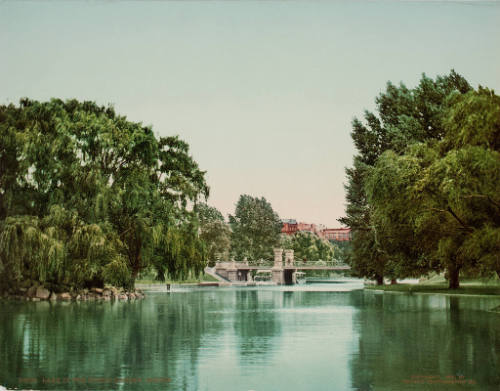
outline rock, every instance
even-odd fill
[[[58,297],[60,300],[71,300],[72,297],[71,297],[70,293],[66,292],[59,294]]]
[[[34,297],[36,294],[37,288],[38,287],[34,285],[32,286],[27,290],[26,295],[26,296],[30,297]]]
[[[118,298],[121,300],[128,300],[128,298],[126,294],[121,294],[117,296],[119,297]]]
[[[57,300],[57,293],[53,292],[52,291],[49,299],[49,300],[54,301],[52,300]]]
[[[81,295],[79,293],[76,297],[76,300],[80,300],[81,299]]]
[[[38,287],[36,290],[36,296],[37,298],[46,300],[47,299],[50,297],[50,291],[43,287]]]
[[[134,293],[130,293],[129,295],[130,299],[136,299],[136,295]]]
[[[91,290],[96,293],[101,294],[103,293],[103,289],[101,288],[92,288]]]
[[[106,297],[111,296],[111,291],[109,289],[105,289],[102,293],[102,295]]]
[[[37,297],[35,297],[30,300],[32,301],[40,301],[41,299]]]

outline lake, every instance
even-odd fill
[[[0,385],[27,389],[164,390],[256,390],[498,390],[500,386],[500,313],[487,311],[500,305],[500,298],[394,294],[363,291],[361,282],[352,281],[340,284],[317,284],[275,287],[207,288],[177,288],[166,294],[163,287],[147,293],[147,299],[130,302],[0,302]]]

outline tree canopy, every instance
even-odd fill
[[[353,124],[353,138],[360,154],[355,157],[354,167],[348,170],[347,199],[347,216],[341,220],[353,229],[353,247],[349,257],[353,267],[359,275],[380,280],[384,276],[395,278],[421,275],[433,271],[445,271],[451,288],[459,287],[459,271],[487,274],[495,270],[499,274],[500,224],[500,98],[487,88],[472,89],[465,80],[452,71],[449,76],[439,77],[433,81],[424,76],[416,89],[409,90],[402,85],[396,90],[389,84],[386,92],[377,99],[380,118],[366,114],[368,127],[355,120]],[[410,105],[401,105],[400,100],[387,97],[409,96]],[[369,143],[383,146],[373,151]],[[382,142],[369,141],[370,136]]]
[[[311,232],[304,231],[300,231],[292,235],[281,234],[281,246],[285,249],[294,249],[294,259],[300,262],[315,263],[320,261],[327,262],[333,261],[336,254],[336,246],[326,240]]]
[[[231,254],[236,260],[240,261],[244,259],[255,261],[261,259],[272,259],[273,255],[272,249],[279,243],[279,237],[282,225],[279,216],[273,209],[270,203],[264,197],[260,198],[254,197],[247,195],[241,195],[236,206],[235,214],[229,216],[229,222],[232,230],[231,245]]]
[[[480,274],[500,273],[500,145],[498,139],[500,135],[500,98],[488,89],[481,88],[463,95],[454,94],[449,97],[447,109],[443,120],[445,132],[442,139],[436,142],[419,143],[407,148],[404,154],[398,155],[390,151],[384,153],[377,162],[367,183],[368,200],[373,205],[375,225],[383,231],[387,239],[389,255],[397,255],[398,265],[405,265],[397,274],[419,272],[423,265],[423,272],[428,268],[435,270],[446,270],[451,287],[458,287],[459,270]],[[421,261],[417,264],[409,262],[415,257]],[[401,234],[408,231],[409,236]],[[410,246],[403,241],[410,241]]]
[[[229,254],[231,239],[231,231],[229,225],[225,222],[222,214],[215,208],[203,203],[196,204],[195,210],[198,216],[200,227],[200,237],[206,246],[206,255],[210,265],[214,265],[216,261],[220,260],[224,261],[229,259]]]
[[[195,214],[187,209],[187,204],[209,195],[203,172],[189,154],[189,146],[177,137],[156,137],[151,127],[129,121],[109,107],[98,106],[94,102],[64,101],[55,98],[46,103],[23,98],[19,105],[0,106],[0,278],[13,287],[26,279],[54,286],[83,287],[108,283],[132,287],[138,272],[147,267],[155,267],[160,275],[167,270],[172,275],[203,269],[205,258],[203,244],[198,237]]]

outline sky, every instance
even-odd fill
[[[188,1],[37,1],[0,1],[0,104],[17,103],[22,96],[45,101],[52,98],[91,100],[104,105],[111,104],[130,120],[150,124],[158,135],[178,135],[189,143],[192,156],[206,173],[211,192],[208,202],[226,215],[232,212],[241,193],[266,198],[281,217],[338,227],[345,208],[345,168],[351,166],[354,148],[350,135],[352,119],[374,108],[374,100],[389,81],[414,86],[423,72],[432,77],[447,73],[453,68],[474,86],[481,85],[500,91],[500,3],[493,1]]]

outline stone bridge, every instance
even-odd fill
[[[274,263],[272,266],[256,265],[251,265],[247,262],[218,262],[215,266],[215,272],[220,276],[226,279],[230,282],[252,282],[250,270],[270,270],[272,274],[272,281],[279,285],[286,284],[296,284],[296,272],[304,270],[330,270],[334,271],[345,270],[350,270],[350,267],[346,265],[317,265],[301,263],[297,265],[294,260],[294,251],[276,248],[274,251]],[[285,256],[283,263],[283,251]]]

